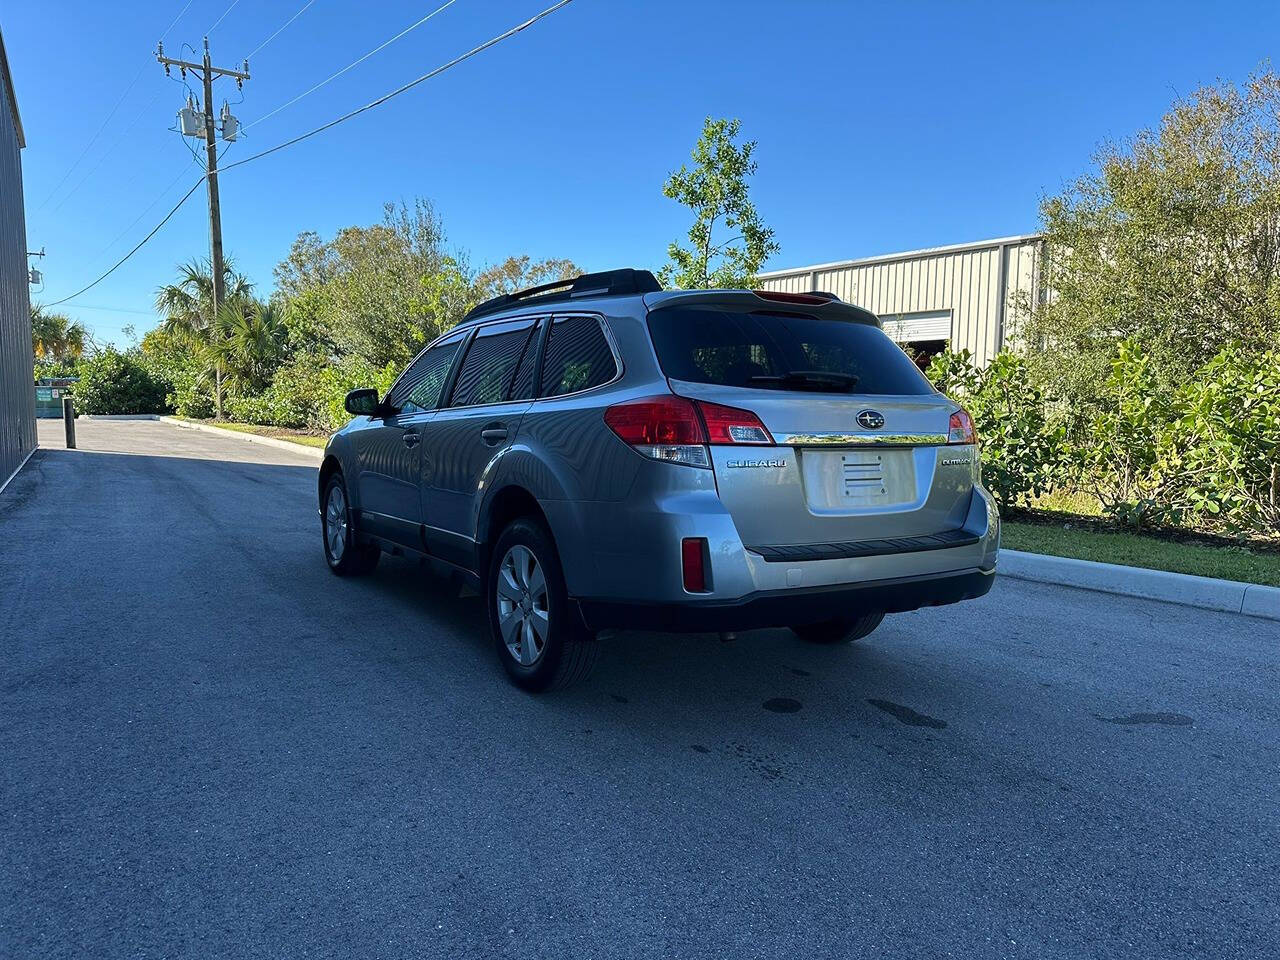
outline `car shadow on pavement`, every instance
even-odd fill
[[[785,628],[744,631],[726,643],[718,634],[660,633],[625,629],[602,637],[599,661],[592,675],[571,688],[531,696],[508,686],[493,649],[481,599],[433,562],[386,557],[368,584],[372,595],[394,599],[433,630],[414,641],[449,660],[449,649],[488,675],[478,679],[498,687],[495,697],[539,701],[545,710],[586,719],[611,716],[621,719],[647,705],[672,710],[665,722],[678,727],[680,717],[699,716],[740,723],[743,711],[766,718],[856,705],[858,713],[880,725],[918,727],[930,732],[944,730],[948,722],[931,714],[927,689],[945,680],[899,658],[879,644],[902,642],[902,625],[890,616],[876,634],[855,644],[816,645],[804,642]]]

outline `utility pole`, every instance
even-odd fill
[[[224,300],[224,264],[217,165],[217,129],[215,125],[213,82],[218,77],[233,77],[238,87],[242,87],[243,81],[249,79],[248,62],[244,61],[242,70],[214,67],[211,63],[208,40],[205,36],[202,62],[198,63],[165,57],[162,43],[158,44],[156,56],[168,75],[171,67],[178,66],[184,77],[189,70],[201,78],[203,87],[203,111],[198,115],[188,99],[188,106],[179,112],[179,130],[183,135],[204,137],[206,152],[206,178],[209,208],[210,254],[212,281],[211,325],[216,322],[217,313]],[[221,134],[225,140],[235,141],[239,124],[224,106]],[[222,370],[219,362],[215,367],[215,402],[217,419],[222,419]]]

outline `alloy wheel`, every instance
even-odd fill
[[[499,629],[507,650],[516,661],[526,667],[535,665],[545,650],[549,634],[548,590],[544,573],[532,549],[517,543],[506,552],[498,569],[496,596]]]
[[[325,515],[325,531],[326,541],[332,562],[339,563],[343,558],[348,536],[347,512],[344,493],[340,485],[336,484],[331,488],[327,501]]]

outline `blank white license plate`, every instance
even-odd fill
[[[909,503],[916,499],[914,451],[910,449],[846,450],[840,451],[804,451],[800,458],[807,499],[811,508],[820,512],[839,512]]]

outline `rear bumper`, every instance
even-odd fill
[[[839,617],[852,617],[866,611],[903,612],[927,606],[943,605],[980,597],[988,593],[995,579],[995,570],[972,569],[822,587],[761,591],[728,601],[711,599],[663,603],[580,599],[579,606],[585,623],[591,631],[613,628],[684,632],[731,631],[812,623]]]

